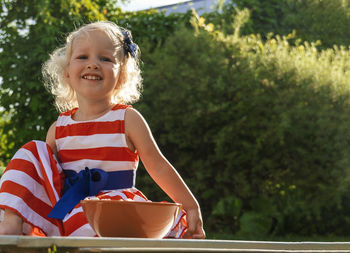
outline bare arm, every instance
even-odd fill
[[[159,149],[144,118],[134,109],[127,109],[125,120],[125,126],[127,138],[131,141],[133,145],[136,149],[147,171],[154,180],[169,197],[174,201],[182,204],[188,215],[189,229],[189,236],[193,236],[193,238],[205,238],[199,204],[179,174],[163,155]],[[191,222],[192,219],[195,222]]]
[[[57,157],[57,151],[55,139],[55,134],[56,122],[54,122],[50,127],[47,133],[46,139],[46,143],[49,145],[56,157]]]

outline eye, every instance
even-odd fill
[[[112,61],[112,59],[108,57],[101,57],[101,61],[113,62]]]
[[[81,55],[77,56],[77,59],[87,59],[89,58],[85,55]]]

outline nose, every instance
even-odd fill
[[[90,60],[87,65],[87,68],[90,69],[98,69],[99,67],[98,63],[94,60]]]

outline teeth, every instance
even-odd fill
[[[92,75],[86,75],[82,77],[85,79],[90,80],[101,80],[101,77]]]

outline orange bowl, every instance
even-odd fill
[[[178,215],[181,208],[181,204],[175,203],[151,202],[124,201],[114,200],[93,200],[82,200],[81,203],[84,213],[90,225],[99,236],[106,237],[127,237],[150,238],[163,238],[169,231]]]

